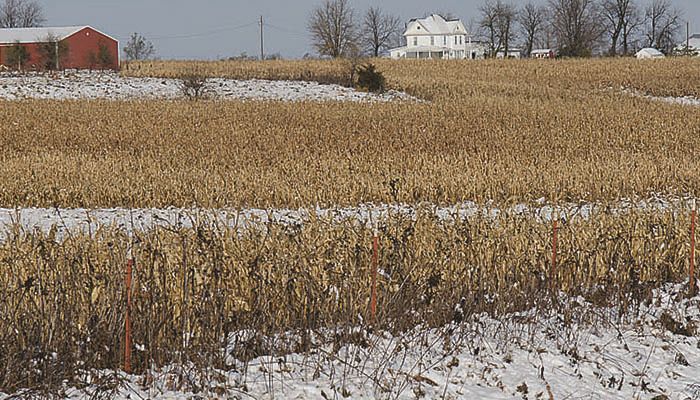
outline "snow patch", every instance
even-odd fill
[[[68,100],[89,99],[128,100],[137,99],[152,100],[159,99],[174,100],[183,98],[180,81],[176,79],[155,78],[124,77],[114,72],[69,71],[54,74],[40,73],[28,73],[24,74],[8,73],[0,73],[0,99],[10,100],[33,99]],[[381,94],[366,93],[337,85],[325,85],[314,82],[298,81],[240,80],[219,78],[210,78],[207,82],[208,97],[216,100],[325,101],[375,102],[406,101],[417,101],[419,100],[403,92],[391,91]]]
[[[111,371],[93,371],[83,377],[88,384],[84,389],[65,388],[69,399],[91,399],[99,394],[99,383],[111,379],[121,382],[109,397],[116,399],[183,399],[188,398],[273,399],[438,399],[694,399],[700,399],[700,384],[696,371],[700,363],[700,343],[696,334],[669,329],[669,325],[678,324],[697,329],[700,316],[700,298],[683,298],[684,285],[669,284],[653,293],[648,303],[639,304],[639,308],[619,316],[614,308],[596,308],[581,298],[563,299],[563,309],[546,308],[507,315],[497,320],[487,315],[478,315],[438,329],[418,328],[402,334],[370,333],[364,328],[346,328],[345,333],[355,338],[340,346],[334,345],[335,330],[310,332],[311,349],[304,353],[266,355],[244,362],[231,355],[247,344],[240,337],[252,337],[256,333],[247,331],[234,334],[225,352],[228,356],[225,370],[197,369],[190,365],[172,366],[151,370],[148,378]],[[295,333],[269,338],[270,343],[295,340]],[[562,316],[564,308],[573,313],[566,322]],[[0,400],[8,397],[0,393]]]
[[[674,97],[668,96],[656,96],[650,95],[634,89],[624,88],[626,89],[622,89],[622,93],[632,96],[637,97],[643,98],[654,101],[687,106],[700,107],[700,98],[698,98],[691,96]]]
[[[554,217],[564,220],[575,218],[586,218],[612,206],[590,202],[572,203],[557,206],[547,205],[543,201],[535,205],[517,204],[507,208],[500,208],[491,204],[481,205],[468,201],[449,206],[439,206],[431,203],[415,204],[362,204],[350,207],[288,209],[284,208],[207,209],[197,208],[143,208],[139,209],[117,208],[94,209],[76,208],[0,208],[0,241],[4,238],[12,227],[18,226],[27,232],[40,231],[47,233],[52,229],[56,230],[58,239],[71,232],[91,233],[105,227],[114,227],[127,232],[146,231],[159,227],[189,228],[199,225],[233,228],[245,228],[253,225],[262,226],[270,222],[293,226],[303,224],[313,216],[323,219],[331,219],[338,222],[351,220],[361,224],[381,224],[389,215],[415,219],[418,213],[431,213],[443,221],[458,220],[479,215],[494,218],[503,213],[529,216],[544,221],[549,221]],[[688,210],[689,199],[655,196],[642,200],[621,199],[613,205],[613,210],[620,213],[629,210]]]

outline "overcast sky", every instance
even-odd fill
[[[155,44],[158,57],[166,59],[218,59],[246,52],[250,55],[257,55],[259,51],[259,26],[257,22],[262,14],[265,22],[265,41],[266,53],[280,53],[285,57],[296,58],[312,51],[306,25],[309,12],[322,0],[257,0],[253,1],[219,0],[38,0],[44,7],[48,26],[90,25],[117,38],[123,46],[131,32],[141,32]],[[358,13],[372,6],[377,6],[405,20],[438,11],[451,12],[464,20],[466,24],[478,18],[478,7],[484,0],[351,0]],[[683,16],[691,23],[691,31],[700,32],[700,0],[671,0],[684,11]],[[517,6],[525,2],[513,0]],[[644,3],[652,0],[637,0]]]

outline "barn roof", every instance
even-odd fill
[[[60,41],[78,32],[83,29],[88,28],[92,29],[109,37],[109,36],[89,26],[71,26],[69,27],[49,27],[27,28],[8,28],[0,29],[0,43],[6,44],[13,43],[30,43],[43,42],[48,36],[57,37]]]

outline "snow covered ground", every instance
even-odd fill
[[[141,99],[178,99],[183,98],[180,81],[175,79],[123,77],[113,72],[98,72],[75,71],[56,74],[40,74],[34,73],[22,74],[0,73],[0,99],[12,100],[29,99],[50,99],[57,100],[80,99],[103,99],[118,100]],[[293,81],[239,80],[212,78],[207,83],[208,97],[221,100],[258,100],[383,102],[399,100],[415,101],[418,100],[404,93],[391,91],[380,95],[362,92],[337,85],[323,85],[313,82]]]
[[[624,89],[621,91],[625,94],[637,97],[645,98],[654,101],[663,102],[671,104],[675,104],[696,107],[700,107],[700,98],[690,96],[674,97],[652,96],[636,90],[634,89]]]
[[[359,339],[335,349],[326,341],[332,334],[319,333],[312,335],[313,347],[308,353],[260,357],[245,363],[229,355],[236,351],[233,339],[228,349],[227,370],[196,371],[186,366],[173,366],[152,371],[150,380],[111,371],[94,372],[84,377],[88,385],[82,389],[67,388],[68,399],[102,398],[129,399],[344,399],[620,399],[689,400],[700,399],[700,343],[697,332],[700,325],[700,298],[684,299],[682,285],[667,285],[639,307],[639,312],[621,317],[613,309],[596,308],[580,298],[566,300],[564,308],[570,311],[571,320],[565,323],[561,311],[549,308],[509,315],[496,320],[484,314],[440,329],[420,329],[396,336],[385,333],[371,334],[359,328],[352,330]],[[115,392],[100,392],[91,381],[105,382],[109,376],[121,382]],[[205,382],[204,388],[193,389]]]
[[[501,212],[529,215],[549,221],[555,213],[561,220],[578,216],[586,218],[604,206],[587,202],[567,204],[556,208],[546,204],[542,198],[539,204],[530,205],[520,204],[504,210],[488,205],[479,205],[473,202],[465,202],[449,206],[438,206],[428,203],[416,205],[400,204],[362,204],[354,207],[283,209],[199,209],[165,208],[132,209],[122,208],[96,209],[18,208],[14,209],[0,208],[0,240],[17,223],[27,232],[38,230],[45,232],[56,228],[58,238],[67,232],[93,232],[102,227],[116,227],[127,232],[145,231],[158,227],[191,227],[196,224],[213,225],[220,227],[243,228],[252,224],[279,223],[291,225],[302,224],[312,216],[324,219],[331,218],[337,221],[352,220],[367,224],[381,221],[391,215],[400,215],[414,219],[417,212],[430,212],[444,220],[465,218],[479,214],[494,216]],[[627,209],[668,209],[681,210],[689,207],[689,199],[661,197],[657,196],[642,200],[621,200],[615,203],[616,210],[623,211]]]

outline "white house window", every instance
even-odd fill
[[[454,44],[457,45],[458,43],[458,39],[456,35],[454,38]]]
[[[461,39],[459,39],[460,43],[459,42],[460,45],[463,44],[463,36],[458,37]]]
[[[447,36],[443,36],[443,45],[447,45]]]
[[[431,46],[434,46],[435,44],[435,37],[433,36],[431,36]]]
[[[419,38],[415,37],[413,39],[413,45],[416,46],[418,45],[418,39]]]

